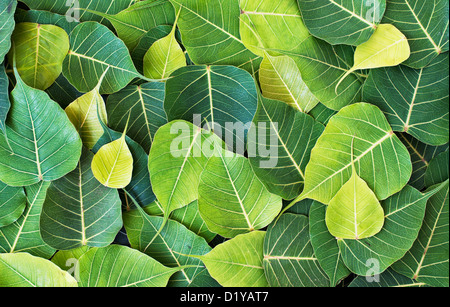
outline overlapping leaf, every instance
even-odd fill
[[[0,228],[8,225],[16,221],[22,214],[25,209],[26,202],[26,198],[24,190],[22,187],[11,187],[7,185],[0,181]]]
[[[0,25],[1,23],[0,30],[0,63],[2,63],[6,54],[7,54],[11,46],[11,41],[10,39],[15,26],[14,14],[16,10],[17,0],[7,0],[2,2],[0,5]]]

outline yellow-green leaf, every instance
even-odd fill
[[[368,41],[362,44],[357,47],[354,56],[354,66],[344,75],[336,86],[336,93],[339,86],[344,79],[356,70],[377,68],[384,67],[396,66],[407,60],[410,56],[410,47],[406,36],[394,26],[390,24],[380,24],[377,29]]]
[[[51,86],[62,72],[62,64],[69,50],[69,38],[66,32],[62,28],[52,25],[48,25],[26,22],[17,24],[12,37],[16,58],[16,63],[17,69],[21,77],[26,84],[34,88],[44,90]],[[12,62],[13,50],[9,55],[11,64]]]
[[[95,155],[93,159],[91,167],[95,178],[105,186],[118,189],[126,187],[131,182],[133,169],[133,158],[125,139],[127,126],[121,138],[116,140],[101,147]]]

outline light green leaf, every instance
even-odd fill
[[[24,83],[16,71],[16,86],[11,93],[12,105],[7,121],[6,136],[0,133],[0,180],[11,186],[27,186],[43,181],[52,181],[60,178],[75,169],[81,154],[82,142],[76,130],[58,104],[50,99],[48,95],[44,92],[30,87]]]
[[[25,189],[27,201],[25,210],[19,219],[12,224],[6,227],[0,228],[0,253],[8,253],[25,252],[35,256],[48,259],[55,253],[55,250],[46,244],[42,239],[40,233],[40,216],[48,188],[50,184],[49,182],[41,182],[34,185],[26,187]]]
[[[365,1],[351,0],[318,0],[314,1],[308,0],[299,0],[299,4],[303,19],[311,34],[333,45],[342,44],[357,46],[367,41],[375,31],[382,18],[386,8],[386,0]]]
[[[16,10],[17,4],[17,0],[5,0],[0,3],[0,22],[1,26],[0,39],[0,63],[4,62],[4,57],[9,51],[11,47],[11,36],[13,32],[15,25],[14,14]]]
[[[261,231],[254,231],[249,233],[239,235],[234,238],[216,246],[211,252],[203,256],[195,256],[203,261],[212,277],[224,287],[268,287],[269,285],[264,274],[263,261],[263,248],[265,232]]]
[[[411,57],[403,63],[414,68],[423,68],[429,64],[434,58],[449,50],[449,5],[448,1],[442,0],[389,0],[385,16],[382,22],[392,24],[400,30],[408,39],[411,49]]]
[[[210,158],[201,175],[198,191],[199,210],[209,229],[224,237],[231,238],[240,234],[264,228],[275,218],[280,211],[282,206],[282,201],[281,197],[270,193],[255,175],[247,158],[227,151],[218,156],[214,156]]]
[[[80,287],[165,287],[169,279],[179,268],[167,268],[152,258],[138,251],[125,246],[115,245],[111,245],[103,248],[92,248],[80,257],[79,263],[80,269]]]
[[[48,190],[45,202],[43,206],[40,222],[40,229],[43,240],[49,245],[59,250],[68,250],[83,246],[102,247],[112,243],[122,226],[121,203],[117,190],[107,188],[101,185],[94,177],[90,167],[94,155],[85,148],[77,169],[59,180],[52,182]]]
[[[0,181],[0,228],[11,224],[17,220],[22,214],[25,209],[26,205],[26,198],[24,190],[22,187],[11,187],[7,185]]]
[[[34,88],[44,90],[51,86],[61,73],[63,61],[69,50],[69,39],[67,34],[62,28],[52,25],[25,22],[17,24],[12,36],[12,40],[14,45],[9,55],[10,64],[15,54],[17,69],[23,81],[28,85]]]
[[[263,264],[266,277],[271,287],[329,287],[329,279],[321,268],[317,259],[310,241],[308,217],[294,214],[283,214],[277,221],[268,228],[264,241],[264,257]]]
[[[0,254],[0,276],[3,276],[0,280],[0,287],[77,287],[77,281],[67,273],[48,260],[33,256],[26,253],[17,253],[13,254]]]
[[[63,270],[66,271],[71,271],[78,275],[73,275],[79,278],[79,259],[82,255],[88,251],[91,247],[87,246],[83,246],[74,249],[68,250],[59,250],[52,256],[51,261]]]
[[[359,177],[355,169],[353,153],[353,139],[352,142],[351,158],[352,162],[352,174],[349,180],[347,181],[330,201],[326,213],[326,222],[329,232],[334,236],[340,239],[351,239],[358,240],[374,236],[382,229],[384,221],[384,212],[375,194],[368,186],[366,182]]]
[[[434,59],[427,67],[417,70],[402,65],[395,67],[375,69],[371,71],[363,89],[364,100],[378,106],[386,115],[394,131],[406,132],[426,144],[438,146],[449,142],[449,96],[448,92],[449,64],[449,55],[447,53]]]

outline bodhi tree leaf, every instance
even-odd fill
[[[389,0],[386,12],[382,22],[392,24],[405,34],[411,47],[411,57],[403,63],[417,69],[423,68],[429,64],[434,58],[449,50],[449,5],[448,1],[442,0]]]
[[[77,281],[68,273],[62,270],[57,266],[48,260],[33,256],[27,253],[15,253],[13,254],[0,254],[0,287],[77,287]]]
[[[17,23],[28,22],[35,23],[43,25],[53,25],[61,28],[65,30],[68,35],[79,23],[73,22],[69,22],[65,16],[47,11],[37,10],[24,10],[26,11],[21,11],[17,13],[15,17]]]
[[[231,238],[239,234],[264,228],[275,218],[280,211],[282,206],[282,201],[281,197],[270,193],[255,175],[247,158],[227,151],[218,156],[214,156],[210,158],[201,175],[198,190],[198,194],[199,210],[209,229],[224,237]]]
[[[394,131],[401,131],[406,132],[426,144],[438,146],[449,142],[449,97],[448,92],[449,64],[449,55],[447,53],[434,59],[427,67],[417,70],[402,65],[394,67],[376,69],[371,71],[363,89],[364,100],[378,106],[386,115]]]
[[[382,288],[391,287],[422,287],[426,284],[416,282],[413,280],[395,272],[393,269],[389,269],[381,274],[377,275],[377,278],[374,277],[369,280],[364,276],[359,276],[354,279],[347,287],[384,287]]]
[[[0,228],[11,224],[17,220],[22,214],[25,209],[26,203],[26,198],[24,190],[22,187],[11,187],[7,185],[0,181]]]
[[[277,221],[268,228],[264,241],[264,257],[263,262],[265,275],[271,287],[329,287],[329,279],[321,268],[315,255],[310,240],[308,218],[305,216],[293,214],[283,214]]]
[[[103,248],[92,248],[81,256],[79,261],[80,271],[80,287],[165,287],[169,279],[180,268],[167,268],[152,258],[138,251],[125,246],[115,245],[111,245]]]
[[[391,24],[382,24],[377,27],[375,32],[368,41],[358,46],[355,51],[354,58],[354,65],[339,81],[335,89],[337,92],[340,85],[343,80],[354,71],[364,69],[369,69],[399,65],[410,57],[410,48],[407,40],[403,33],[402,33]]]
[[[264,274],[263,261],[263,248],[265,232],[261,231],[254,231],[249,233],[239,235],[234,238],[216,246],[211,252],[203,256],[194,256],[203,261],[212,277],[224,287],[268,287],[269,285]]]
[[[90,168],[94,155],[85,148],[77,169],[57,181],[52,182],[48,190],[45,202],[43,206],[40,222],[40,228],[42,237],[47,244],[59,250],[68,250],[82,246],[102,247],[112,243],[116,235],[122,227],[121,202],[117,191],[103,186],[95,179]]]
[[[2,25],[0,29],[0,63],[2,63],[6,54],[8,53],[11,47],[11,41],[10,39],[15,26],[14,14],[16,10],[17,0],[5,0],[0,3],[0,24]]]
[[[447,151],[441,153],[432,159],[429,164],[424,177],[425,185],[426,187],[430,187],[436,184],[443,182],[449,178],[449,152],[447,147]]]
[[[382,18],[386,8],[386,0],[363,1],[359,0],[320,0],[316,1],[306,0],[299,0],[299,4],[303,19],[311,34],[333,45],[342,44],[357,46],[367,41],[375,31]]]
[[[45,92],[31,88],[23,82],[16,70],[16,86],[11,93],[12,105],[7,121],[6,136],[0,133],[0,172],[0,180],[11,186],[27,186],[43,181],[52,181],[60,178],[75,169],[81,154],[82,142],[77,132],[63,111],[56,102],[52,101]]]
[[[12,57],[15,56],[17,69],[23,81],[28,85],[34,88],[44,90],[51,86],[61,73],[63,61],[69,50],[69,38],[66,32],[61,28],[53,25],[24,22],[17,24],[12,36],[12,40],[14,45],[10,53],[9,59],[12,64]]]
[[[352,173],[350,178],[340,189],[329,203],[326,213],[326,222],[329,232],[334,236],[341,239],[352,239],[357,240],[367,238],[375,235],[382,229],[384,221],[384,212],[374,192],[368,187],[367,183],[358,176],[354,165],[353,140],[352,141],[351,157],[352,163]]]
[[[46,244],[42,239],[40,232],[40,216],[50,182],[41,182],[25,188],[26,196],[26,206],[25,210],[19,219],[12,224],[6,227],[0,228],[0,253],[10,253],[25,252],[35,256],[48,259],[55,253],[55,250]]]
[[[2,64],[0,64],[0,132],[5,132],[5,124],[8,112],[9,112],[10,106],[9,94],[8,92],[9,82],[8,77],[5,70],[5,66]]]

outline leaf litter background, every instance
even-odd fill
[[[449,8],[446,0],[283,0],[279,1],[257,0],[78,0],[70,8],[64,0],[0,0],[0,221],[0,286],[51,286],[298,287],[449,286],[448,199],[449,96],[448,91]],[[250,128],[245,134],[233,133],[234,140],[250,150],[243,155],[222,136],[193,125],[214,122],[225,128],[226,123],[252,123],[265,129]],[[270,144],[278,157],[277,166],[264,166]],[[216,143],[214,157],[208,158],[201,141]],[[189,136],[170,133],[178,126],[190,132]],[[268,136],[275,131],[276,145],[271,144]],[[171,150],[172,142],[178,142],[176,157]],[[376,283],[365,277],[380,274]]]

